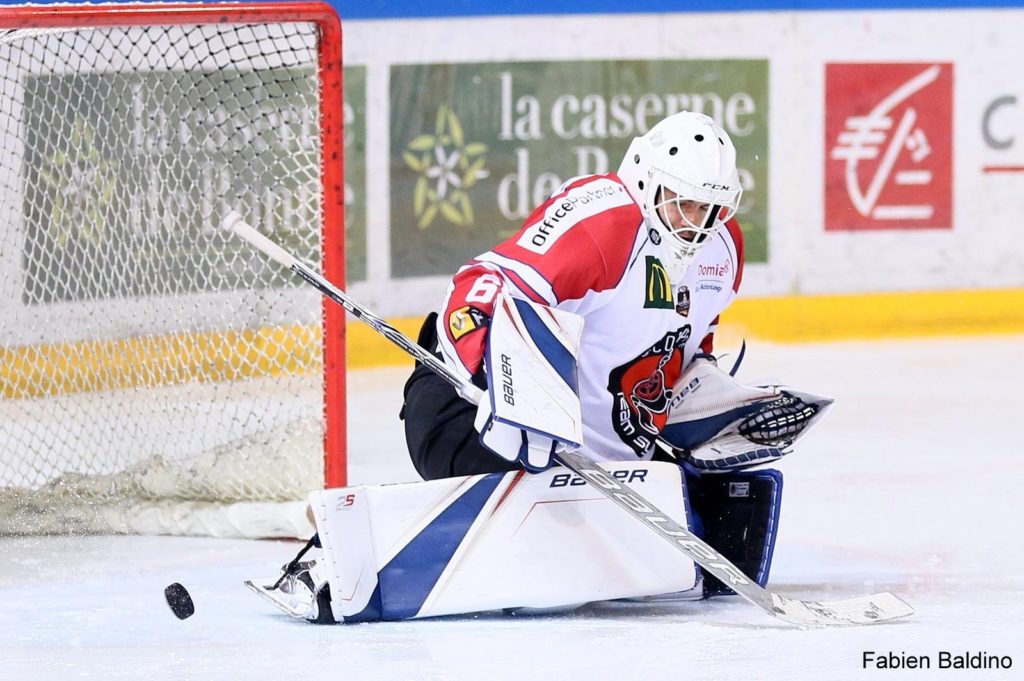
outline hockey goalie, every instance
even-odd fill
[[[558,452],[577,451],[702,539],[762,587],[768,580],[782,496],[782,474],[763,466],[782,457],[826,411],[831,400],[779,386],[747,386],[717,365],[713,342],[718,318],[738,292],[743,272],[742,231],[735,217],[741,196],[734,146],[725,131],[705,115],[683,112],[670,116],[631,143],[618,172],[571,179],[529,216],[518,233],[465,265],[455,274],[441,313],[428,316],[417,343],[485,395],[476,405],[428,366],[418,363],[406,385],[403,415],[410,456],[423,482],[326,490],[309,495],[317,534],[277,577],[247,582],[252,589],[292,616],[320,623],[396,620],[506,609],[550,609],[614,599],[697,599],[732,593],[730,589],[654,533],[647,532],[581,478],[557,464]]]

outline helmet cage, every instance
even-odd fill
[[[657,169],[651,169],[646,201],[648,218],[663,236],[669,240],[678,257],[685,262],[692,260],[696,253],[717,231],[720,225],[736,215],[743,188],[728,189],[720,185],[705,183],[702,187],[690,182],[682,180]],[[684,209],[684,204],[690,202],[708,206],[699,223],[693,221]],[[681,224],[673,225],[669,215],[678,215],[681,219]],[[664,189],[670,189],[676,196],[666,199]]]

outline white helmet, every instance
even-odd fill
[[[735,215],[742,194],[736,164],[736,151],[727,133],[707,115],[690,112],[680,112],[663,119],[644,135],[633,139],[617,173],[632,197],[641,208],[652,239],[665,241],[673,261],[665,264],[674,280],[681,276],[698,251],[726,220]],[[707,205],[696,221],[691,219],[684,210],[684,201]]]

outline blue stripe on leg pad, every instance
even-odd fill
[[[569,351],[555,336],[527,301],[513,298],[520,316],[526,327],[527,332],[544,357],[568,386],[578,395],[577,367],[575,358]]]
[[[503,472],[484,476],[443,511],[378,572],[381,597],[382,620],[392,620],[411,618],[417,614],[487,501],[505,475]]]

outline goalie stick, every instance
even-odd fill
[[[672,520],[631,488],[607,474],[595,463],[574,451],[560,450],[554,455],[557,461],[576,474],[650,530],[656,533],[748,601],[783,621],[802,626],[856,625],[878,623],[908,616],[914,612],[910,605],[893,594],[885,592],[863,597],[832,601],[807,601],[788,598],[763,587],[747,577],[731,562],[689,530]],[[434,355],[379,318],[317,272],[247,224],[237,212],[231,211],[222,222],[222,227],[233,232],[277,262],[297,274],[323,294],[428,367],[454,387],[460,396],[476,404],[485,396],[482,390],[460,377]]]

